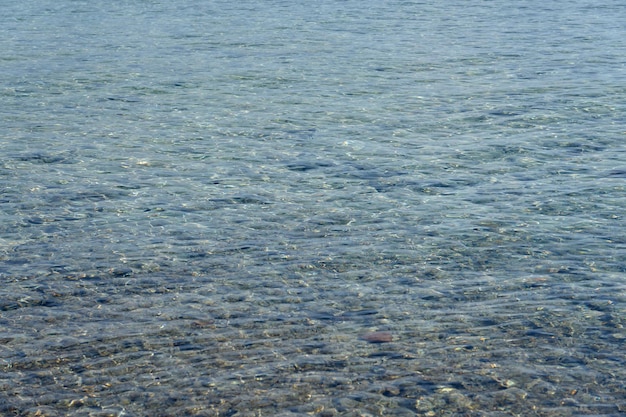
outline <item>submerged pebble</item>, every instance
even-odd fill
[[[360,339],[370,343],[387,343],[393,341],[393,337],[391,333],[386,331],[380,331],[374,332],[366,333],[360,336]]]

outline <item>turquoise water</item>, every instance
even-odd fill
[[[625,6],[619,2],[453,1],[440,5],[406,1],[237,2],[75,1],[24,1],[3,6],[0,27],[0,414],[27,416],[259,416],[263,415],[368,416],[618,415],[626,411],[625,322],[626,302],[626,77]]]

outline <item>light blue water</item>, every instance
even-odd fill
[[[617,415],[626,411],[624,328],[626,305],[626,76],[625,7],[621,2],[453,1],[433,5],[408,1],[235,2],[81,1],[24,1],[3,5],[0,27],[0,408],[5,415],[247,416],[270,415],[399,415],[536,416]],[[368,333],[388,331],[391,343],[367,343]]]

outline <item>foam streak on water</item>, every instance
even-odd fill
[[[274,1],[106,2],[25,0],[3,7],[0,29],[0,414],[27,416],[139,416],[376,415],[385,416],[618,415],[626,411],[624,323],[626,308],[626,145],[625,6],[619,2],[452,1],[434,5],[408,1]]]

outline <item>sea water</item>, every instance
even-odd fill
[[[622,1],[355,1],[136,1],[25,0],[3,4],[0,19],[0,414],[27,416],[393,416],[616,415],[626,412],[626,35],[626,7]]]

